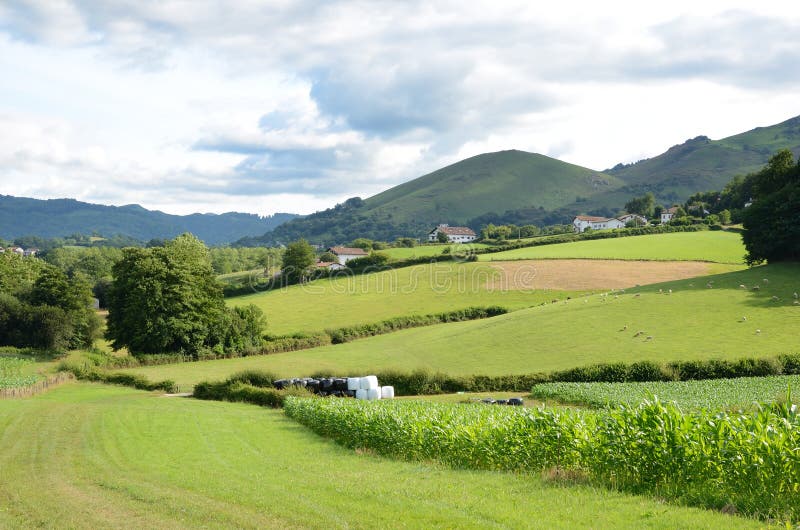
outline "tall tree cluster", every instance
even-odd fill
[[[107,324],[107,336],[116,350],[125,347],[134,355],[180,352],[200,358],[206,350],[216,354],[261,345],[265,317],[255,306],[231,309],[225,306],[221,287],[216,280],[207,247],[191,234],[185,234],[158,247],[124,249],[122,257],[112,268],[113,282],[109,290],[109,314]]]
[[[795,162],[791,150],[781,150],[771,158],[768,164],[760,171],[748,177],[752,184],[752,204],[743,211],[743,240],[748,252],[747,261],[751,264],[763,262],[790,261],[800,260],[800,161]]]

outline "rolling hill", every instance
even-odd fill
[[[537,154],[514,150],[478,155],[399,185],[367,199],[353,198],[333,208],[291,221],[262,236],[241,241],[243,245],[285,242],[304,237],[315,243],[326,244],[340,243],[359,237],[387,240],[400,236],[422,237],[436,223],[465,224],[475,229],[491,222],[544,225],[568,222],[574,214],[615,215],[630,198],[652,191],[662,204],[684,202],[692,193],[722,189],[733,176],[759,170],[778,149],[787,148],[800,155],[800,116],[778,124],[759,128],[719,140],[699,136],[672,147],[661,155],[632,164],[620,164],[606,171],[596,171]]]
[[[242,213],[174,215],[148,210],[138,205],[108,206],[82,202],[72,199],[41,200],[0,195],[0,238],[12,240],[24,236],[37,236],[46,238],[67,236],[75,233],[87,235],[95,233],[105,236],[124,235],[140,240],[172,238],[185,232],[191,232],[210,245],[228,243],[249,235],[256,235],[272,229],[297,216],[293,214],[280,213],[267,217]]]
[[[793,151],[795,155],[800,154],[800,115],[772,126],[758,128],[720,140],[712,140],[705,136],[699,136],[672,147],[660,155],[629,165],[618,165],[606,171],[628,183],[618,191],[634,195],[649,191],[665,202],[683,201],[694,192],[722,189],[733,176],[754,172],[761,168],[777,150],[787,148]]]
[[[624,180],[596,171],[538,154],[511,150],[474,156],[390,189],[367,199],[353,198],[333,208],[294,220],[259,238],[244,240],[241,244],[256,244],[286,242],[303,236],[315,243],[331,244],[363,237],[386,240],[409,235],[420,237],[438,223],[471,224],[474,218],[488,213],[524,209],[540,216],[568,205],[625,185]]]

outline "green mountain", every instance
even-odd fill
[[[772,126],[758,128],[720,140],[711,140],[705,136],[700,136],[670,148],[663,154],[628,165],[619,164],[606,172],[623,180],[628,184],[617,191],[630,195],[639,195],[650,190],[664,203],[681,202],[697,191],[721,190],[734,176],[754,172],[760,169],[777,150],[788,148],[796,155],[800,154],[800,115]]]
[[[77,233],[87,235],[95,233],[105,236],[124,235],[143,241],[172,238],[185,232],[191,232],[210,245],[229,243],[246,236],[262,234],[295,217],[294,214],[279,213],[268,217],[242,213],[174,215],[148,210],[138,205],[129,205],[118,207],[92,204],[70,199],[41,200],[0,195],[0,238],[11,240],[22,236],[62,237]]]
[[[367,199],[353,198],[333,208],[290,221],[260,238],[248,238],[240,244],[283,243],[303,236],[314,243],[329,244],[347,241],[361,236],[389,240],[402,236],[421,237],[439,223],[475,225],[478,216],[499,215],[509,210],[524,210],[535,216],[544,216],[565,206],[622,187],[626,183],[617,177],[538,154],[512,150],[475,156],[397,186]]]

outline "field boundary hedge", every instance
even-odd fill
[[[62,363],[61,369],[72,373],[77,379],[82,380],[130,387],[142,390],[152,391],[159,390],[168,393],[178,392],[179,388],[173,380],[165,380],[154,382],[149,381],[146,377],[140,375],[120,372],[105,372],[87,365],[82,367],[75,365],[66,363]]]
[[[26,398],[43,393],[66,382],[75,380],[75,376],[70,372],[61,372],[52,375],[28,385],[20,387],[13,387],[0,389],[0,399],[19,398]]]
[[[180,354],[160,354],[120,357],[114,357],[96,353],[91,357],[95,364],[118,368],[136,367],[244,357],[296,351],[334,344],[346,343],[350,341],[412,328],[448,323],[482,319],[502,315],[510,312],[506,307],[496,306],[473,306],[461,309],[432,314],[400,316],[371,323],[327,329],[322,332],[312,333],[297,333],[289,335],[266,335],[264,342],[261,346],[234,352],[218,353],[211,350],[201,351],[197,357]]]

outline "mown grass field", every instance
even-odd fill
[[[800,376],[773,376],[707,380],[629,383],[547,383],[534,386],[531,394],[537,399],[598,407],[623,405],[634,406],[655,396],[663,402],[671,401],[676,403],[682,408],[704,408],[714,410],[737,409],[750,409],[756,404],[772,403],[787,399],[790,389],[793,396],[800,396]]]
[[[267,356],[132,369],[152,379],[173,379],[186,386],[202,380],[220,380],[237,371],[249,368],[267,369],[284,376],[303,376],[319,371],[358,375],[390,368],[405,370],[424,368],[458,375],[481,374],[493,375],[544,372],[603,362],[650,360],[658,362],[712,358],[733,359],[798,352],[797,331],[800,327],[800,305],[794,305],[793,292],[800,292],[800,264],[781,264],[753,268],[737,272],[640,287],[615,296],[598,294],[551,303],[484,320],[439,325],[402,331],[340,345]],[[756,284],[760,291],[750,290]]]
[[[231,528],[399,528],[520,528],[533,526],[551,528],[762,528],[762,523],[717,512],[664,505],[660,501],[581,486],[561,486],[534,475],[449,469],[434,465],[396,461],[342,448],[286,418],[281,412],[248,405],[169,398],[130,389],[87,384],[68,384],[35,398],[0,402],[0,527],[9,528]]]
[[[502,272],[488,264],[443,262],[402,268],[377,273],[318,280],[307,284],[228,299],[230,305],[253,304],[261,308],[267,318],[269,333],[278,334],[319,331],[329,328],[374,322],[397,316],[442,312],[473,306],[500,305],[509,309],[516,309],[537,305],[556,296],[576,296],[583,293],[554,294],[553,290],[525,288],[523,275],[513,278],[505,278]]]
[[[467,248],[475,249],[488,247],[488,245],[480,243],[470,243],[465,245],[457,244],[427,244],[414,247],[407,247],[391,248],[379,251],[387,255],[393,260],[399,260],[424,257],[440,256],[445,249],[458,250],[463,250]]]
[[[707,261],[721,263],[742,264],[746,252],[739,234],[725,231],[704,231],[700,232],[673,233],[605,239],[579,241],[554,245],[547,245],[517,249],[503,252],[479,255],[479,261],[500,261],[524,259],[580,258],[597,259],[691,261]]]

